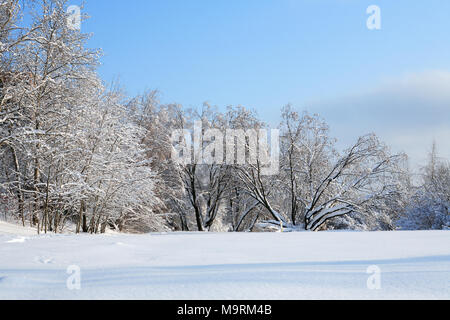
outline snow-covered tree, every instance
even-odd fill
[[[154,229],[162,229],[162,220],[152,211],[159,201],[153,192],[155,176],[147,162],[142,141],[146,133],[144,128],[134,124],[128,116],[127,108],[121,103],[121,97],[115,92],[107,92],[96,74],[99,54],[98,50],[87,49],[85,45],[88,36],[67,26],[66,0],[33,1],[29,9],[30,24],[6,35],[13,22],[2,23],[2,40],[1,73],[2,77],[0,143],[3,174],[0,181],[2,193],[15,194],[18,213],[24,224],[27,216],[32,225],[37,225],[38,231],[60,231],[68,220],[76,222],[78,231],[100,232],[105,230],[107,225],[121,227],[128,221],[139,220],[142,225]],[[0,9],[15,17],[6,20],[18,22],[23,10],[17,1],[2,1]],[[4,51],[3,39],[7,39],[7,49]]]
[[[404,155],[391,155],[388,148],[381,143],[376,136],[371,134],[359,138],[354,145],[340,154],[334,149],[334,140],[329,137],[327,125],[317,116],[310,116],[306,113],[301,116],[289,106],[283,109],[282,138],[282,168],[280,177],[271,177],[270,181],[266,182],[261,178],[257,167],[246,174],[248,189],[266,208],[279,224],[297,224],[299,216],[303,221],[303,227],[307,230],[317,230],[326,225],[331,219],[354,214],[372,216],[385,214],[384,206],[392,199],[399,196],[400,182],[405,173],[404,168]],[[285,192],[272,198],[283,199],[276,204],[280,207],[280,202],[289,203],[284,208],[285,212],[281,213],[271,203],[270,195],[275,193],[275,183],[284,188]],[[388,221],[388,217],[383,218]]]
[[[446,229],[450,228],[450,166],[449,162],[438,157],[436,145],[434,142],[429,157],[427,165],[423,169],[422,181],[421,185],[417,187],[410,200],[410,202],[404,211],[398,222],[399,227],[403,229],[414,230]]]

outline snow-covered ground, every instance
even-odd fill
[[[36,235],[37,232],[35,228],[28,227],[24,227],[20,225],[8,223],[0,220],[0,235],[20,235],[29,236]]]
[[[450,231],[390,232],[362,233],[358,232],[286,233],[192,233],[129,235],[45,235],[37,236],[32,234],[31,229],[25,229],[0,222],[0,299],[450,299]],[[377,290],[368,289],[367,278],[376,279],[376,275],[366,273],[369,266],[377,266],[381,272],[379,276],[381,288]],[[77,273],[67,274],[69,266],[79,266],[81,290],[69,290],[67,283],[68,277],[75,285]]]

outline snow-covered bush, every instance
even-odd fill
[[[398,223],[401,229],[408,230],[436,230],[447,229],[450,225],[450,214],[449,210],[450,204],[446,204],[438,202],[425,196],[423,198],[419,199],[410,207],[406,211],[399,220]]]

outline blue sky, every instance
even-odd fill
[[[450,158],[450,0],[415,1],[347,0],[192,0],[188,1],[162,0],[87,0],[83,11],[92,17],[82,25],[82,31],[94,33],[89,46],[102,48],[104,52],[100,74],[106,82],[118,77],[130,96],[140,93],[147,89],[160,89],[162,102],[176,102],[188,107],[200,107],[205,100],[221,108],[239,104],[255,109],[263,119],[274,127],[279,120],[280,108],[289,102],[300,110],[304,109],[321,114],[330,125],[332,134],[338,138],[341,147],[351,144],[359,134],[375,131],[396,151],[407,151],[411,156],[413,166],[422,164],[434,138],[442,156]],[[381,8],[382,30],[367,30],[367,7],[374,4]]]

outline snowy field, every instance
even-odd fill
[[[35,236],[34,230],[20,228],[0,222],[0,299],[450,299],[450,231],[360,233],[356,232],[296,233],[249,233],[245,234],[229,233],[224,234],[192,233],[133,235],[47,235]],[[66,283],[68,278],[67,268],[74,265],[80,268],[80,290],[69,290]],[[379,276],[381,288],[375,291],[368,288],[367,281],[372,274],[367,273],[368,266],[377,266],[381,272]]]

